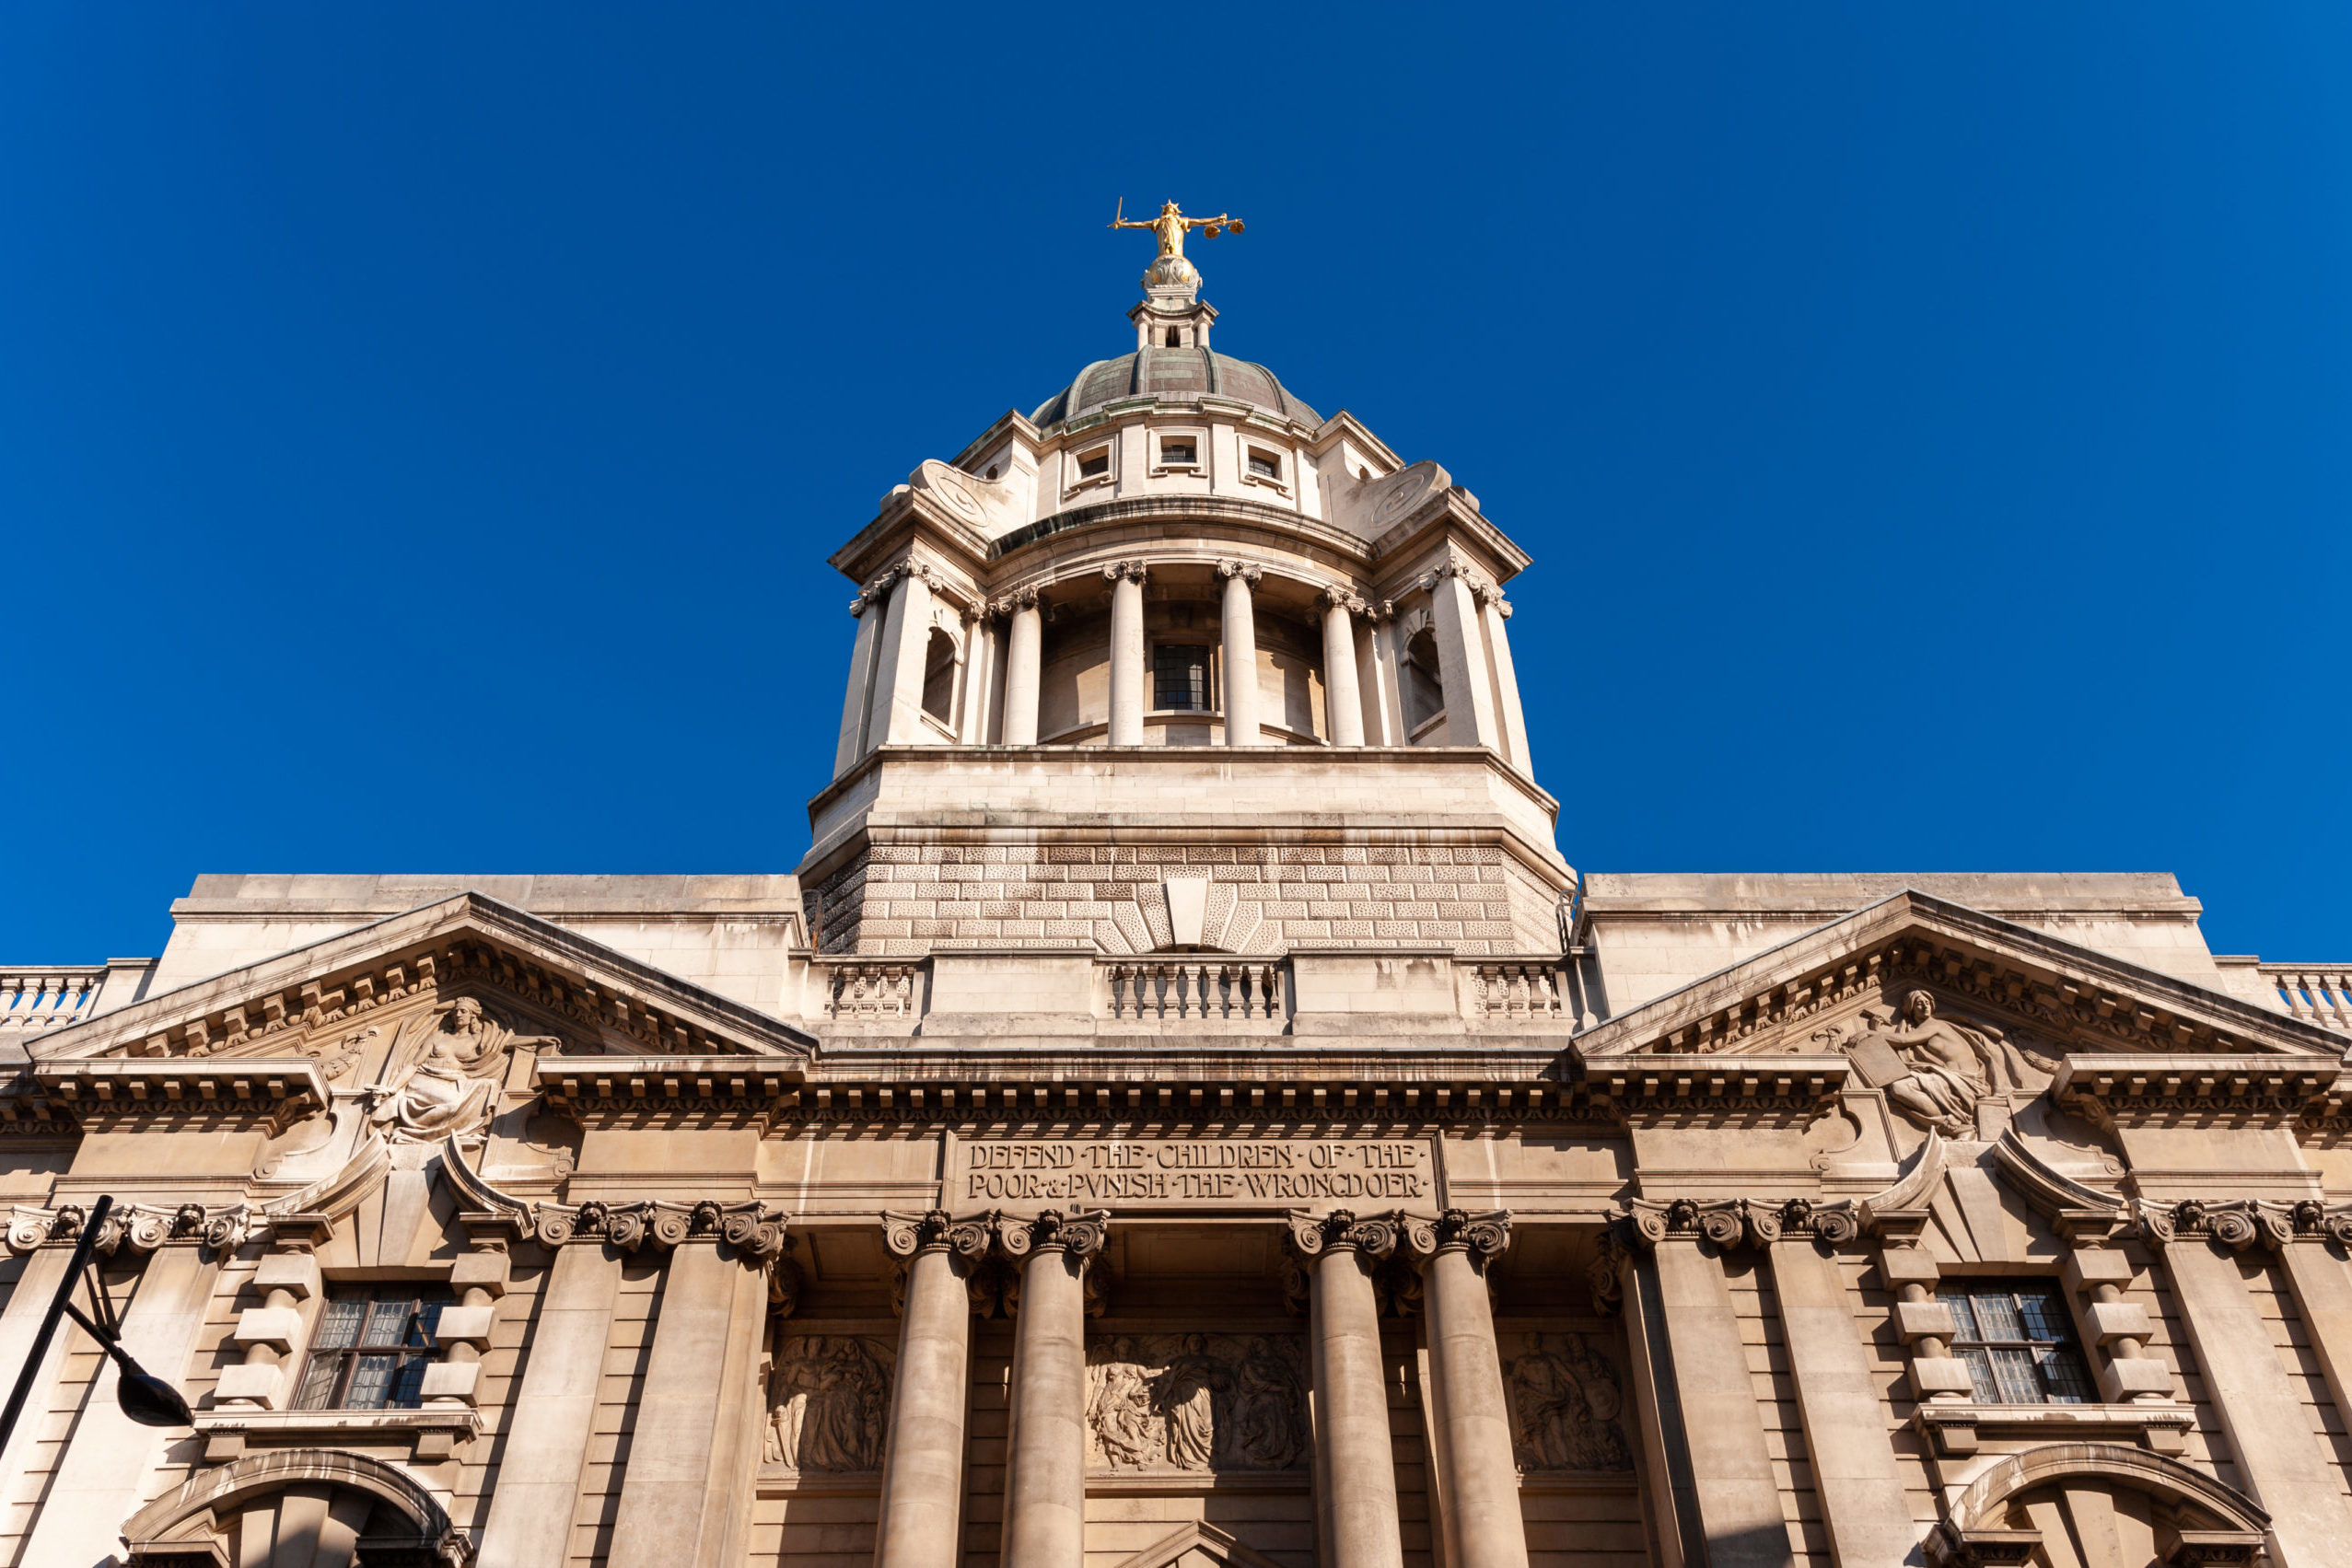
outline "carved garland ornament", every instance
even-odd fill
[[[2240,1252],[2258,1244],[2273,1251],[2298,1242],[2331,1243],[2352,1249],[2352,1205],[2329,1206],[2312,1198],[2289,1203],[2267,1200],[2245,1199],[2230,1201],[2184,1200],[2172,1204],[2138,1203],[2135,1218],[2136,1233],[2150,1246],[2162,1249],[2183,1236],[2201,1236]]]
[[[1767,1248],[1791,1235],[1808,1235],[1833,1247],[1851,1243],[1860,1233],[1859,1216],[1851,1202],[1823,1203],[1798,1196],[1778,1202],[1743,1198],[1706,1201],[1684,1198],[1665,1202],[1634,1200],[1613,1227],[1619,1241],[1648,1250],[1674,1236],[1693,1236],[1727,1251],[1747,1247]]]
[[[126,1242],[135,1253],[150,1253],[173,1241],[197,1241],[225,1254],[241,1245],[260,1220],[259,1212],[246,1204],[211,1208],[192,1202],[172,1207],[136,1202],[112,1207],[94,1244],[99,1255],[113,1256]],[[45,1245],[76,1243],[87,1222],[87,1208],[70,1202],[49,1208],[15,1205],[6,1232],[6,1246],[12,1254],[22,1255]]]

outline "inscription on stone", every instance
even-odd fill
[[[1047,1143],[980,1141],[957,1143],[948,1185],[956,1206],[1028,1202],[1128,1208],[1161,1205],[1295,1206],[1320,1203],[1434,1203],[1436,1191],[1429,1145],[1416,1140],[1096,1140]]]

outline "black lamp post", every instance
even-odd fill
[[[0,1421],[0,1451],[5,1451],[61,1318],[69,1316],[104,1349],[119,1368],[117,1401],[123,1414],[137,1424],[159,1427],[192,1426],[192,1414],[181,1395],[172,1386],[146,1372],[122,1348],[120,1323],[92,1260],[98,1237],[113,1204],[110,1195],[96,1199],[63,1280],[32,1342]],[[76,1282],[87,1281],[93,1314],[86,1316],[71,1300]]]

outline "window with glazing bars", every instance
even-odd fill
[[[409,1286],[335,1293],[323,1304],[297,1401],[298,1409],[412,1409],[419,1407],[424,1369],[440,1354],[434,1336],[446,1298]]]
[[[1162,644],[1155,646],[1153,657],[1154,690],[1153,707],[1159,710],[1205,710],[1208,706],[1208,650],[1205,646]]]
[[[1945,1282],[1937,1298],[1952,1311],[1957,1327],[1952,1353],[1969,1366],[1977,1402],[2006,1404],[2082,1403],[2093,1400],[2092,1388],[2062,1297],[2055,1285],[2033,1282]]]

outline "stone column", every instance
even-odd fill
[[[1792,1568],[1793,1555],[1761,1413],[1722,1257],[1746,1239],[1742,1219],[1733,1212],[1708,1214],[1703,1230],[1694,1204],[1687,1221],[1678,1216],[1686,1204],[1638,1210],[1623,1230],[1634,1251],[1627,1281],[1646,1421],[1660,1432],[1656,1456],[1665,1463],[1660,1533],[1672,1532],[1685,1568]]]
[[[25,1563],[83,1565],[110,1562],[127,1519],[147,1494],[148,1477],[163,1446],[180,1434],[133,1423],[118,1405],[119,1367],[108,1356],[89,1388],[21,1557]],[[167,1240],[153,1252],[122,1317],[122,1346],[146,1371],[176,1387],[183,1385],[218,1271],[217,1260],[194,1235]]]
[[[669,1214],[656,1218],[656,1242],[664,1239],[659,1226],[684,1219],[687,1235],[674,1243],[667,1264],[609,1553],[611,1561],[658,1568],[730,1568],[742,1561],[747,1493],[759,1461],[759,1446],[747,1441],[762,1390],[759,1368],[768,1315],[768,1272],[785,1249],[782,1225],[750,1213],[723,1216],[716,1202],[703,1202],[688,1217]]]
[[[896,575],[894,571],[879,577],[850,602],[850,612],[857,621],[837,744],[834,777],[839,777],[865,755],[876,664],[887,611],[881,607]]]
[[[1434,1220],[1407,1219],[1403,1230],[1420,1260],[1427,1331],[1432,1403],[1429,1418],[1441,1480],[1445,1562],[1452,1568],[1525,1568],[1528,1562],[1510,1423],[1485,1272],[1508,1243],[1508,1213],[1474,1216],[1450,1209]]]
[[[964,663],[957,732],[961,741],[971,746],[989,743],[989,700],[997,641],[993,623],[995,617],[991,608],[984,604],[963,611]]]
[[[1473,594],[1479,607],[1496,700],[1497,723],[1508,759],[1521,773],[1532,776],[1525,719],[1506,630],[1511,609],[1496,585],[1480,584]]]
[[[581,1471],[588,1452],[622,1271],[621,1255],[595,1237],[575,1237],[568,1222],[552,1227],[543,1221],[540,1238],[557,1250],[544,1283],[526,1360],[508,1409],[509,1426],[498,1477],[482,1531],[477,1568],[559,1568],[567,1556]]]
[[[1901,1564],[1912,1553],[1917,1536],[1885,1424],[1885,1408],[1834,1249],[1855,1239],[1858,1229],[1849,1214],[1796,1200],[1779,1209],[1780,1239],[1767,1250],[1804,1437],[1834,1562]]]
[[[906,1266],[901,1339],[889,1421],[876,1539],[875,1568],[928,1568],[954,1560],[963,1504],[972,1302],[967,1280],[990,1248],[991,1229],[985,1218],[954,1222],[943,1212],[920,1214],[885,1214],[885,1244]]]
[[[1264,743],[1260,723],[1260,693],[1253,614],[1253,586],[1262,579],[1262,568],[1252,563],[1230,560],[1218,563],[1218,575],[1224,579],[1222,653],[1225,737],[1228,746],[1252,746]]]
[[[1402,1546],[1378,1308],[1370,1272],[1394,1251],[1398,1225],[1388,1216],[1358,1221],[1343,1209],[1321,1215],[1293,1214],[1289,1239],[1304,1259],[1310,1283],[1311,1375],[1317,1442],[1315,1482],[1322,1562],[1350,1568],[1402,1568]]]
[[[2224,1426],[2246,1490],[2270,1516],[2277,1568],[2300,1568],[2352,1562],[2352,1512],[2341,1493],[2341,1481],[2307,1423],[2300,1393],[2288,1376],[2234,1258],[2225,1254],[2223,1237],[2181,1234],[2165,1248],[2164,1257],[2185,1330],[2195,1353],[2212,1406]],[[2242,1240],[2254,1239],[2251,1225]]]
[[[1123,561],[1103,567],[1103,574],[1112,582],[1110,637],[1109,745],[1134,746],[1143,744],[1143,721],[1147,701],[1143,590],[1147,569],[1141,562]]]
[[[1393,621],[1393,605],[1386,601],[1370,605],[1356,625],[1356,657],[1367,744],[1395,747],[1404,743],[1401,700],[1391,627]]]
[[[1084,1562],[1087,1372],[1084,1349],[1085,1271],[1103,1244],[1108,1215],[1101,1212],[1068,1215],[1048,1210],[1032,1221],[1006,1219],[999,1229],[999,1243],[1021,1269],[1008,1428],[1001,1560],[1007,1568],[1081,1568]]]
[[[1334,745],[1358,747],[1364,744],[1362,701],[1356,669],[1356,643],[1350,611],[1363,610],[1363,602],[1343,588],[1334,587],[1324,589],[1318,599],[1323,608],[1323,638],[1326,714],[1330,742]]]
[[[926,737],[921,708],[936,571],[924,563],[903,567],[891,594],[878,656],[865,743],[867,751],[882,744],[916,744]]]
[[[1421,586],[1431,594],[1433,621],[1447,715],[1447,744],[1460,747],[1481,746],[1502,751],[1503,741],[1496,715],[1489,668],[1473,590],[1476,579],[1466,567],[1451,563],[1422,577]]]
[[[1038,738],[1039,699],[1042,670],[1042,620],[1037,589],[1025,587],[1000,602],[1008,615],[1001,743],[1007,745],[1034,745]]]

